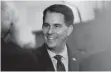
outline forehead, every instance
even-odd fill
[[[60,13],[54,12],[49,12],[49,10],[46,14],[44,22],[47,23],[64,23],[64,15]]]

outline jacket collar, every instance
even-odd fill
[[[46,48],[47,47],[44,43],[42,47],[41,46],[42,51],[42,55],[41,56],[42,60],[41,58],[42,64],[44,64],[44,71],[54,71],[54,69],[53,64],[49,55]],[[69,69],[69,71],[77,71],[79,68],[78,63],[76,59],[76,57],[73,52],[74,51],[70,49],[68,45],[67,46],[68,55],[69,61],[68,59],[69,63],[69,67],[68,65]]]

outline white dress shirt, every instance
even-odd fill
[[[61,60],[65,67],[65,70],[68,71],[68,57],[67,48],[65,44],[65,47],[63,51],[61,52],[63,53],[58,54],[62,56],[62,59]],[[48,49],[47,50],[48,52],[53,64],[55,71],[57,71],[57,60],[53,57],[56,56],[56,54]]]

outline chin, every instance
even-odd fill
[[[52,48],[56,47],[56,44],[48,43],[47,42],[48,47]]]

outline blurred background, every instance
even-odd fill
[[[40,46],[44,43],[44,38],[42,34],[42,22],[43,24],[42,18],[43,14],[42,14],[44,9],[49,6],[53,4],[65,4],[72,8],[74,15],[75,19],[74,20],[74,28],[73,32],[69,38],[67,43],[72,49],[73,53],[75,53],[79,55],[76,57],[80,57],[82,58],[87,56],[90,54],[97,53],[104,50],[109,49],[111,48],[111,11],[111,1],[78,1],[64,0],[60,0],[58,1],[6,1],[7,5],[12,9],[16,10],[16,14],[14,15],[17,15],[19,20],[18,22],[15,26],[16,32],[15,30],[15,35],[14,35],[16,39],[17,44],[23,48],[29,49],[34,48],[36,48]],[[9,38],[6,40],[10,40],[10,36]]]

